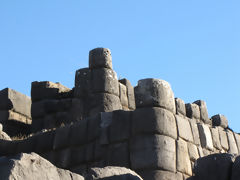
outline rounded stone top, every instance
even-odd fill
[[[94,48],[96,49],[92,49],[89,53],[89,68],[93,69],[96,68],[107,68],[112,69],[112,62],[111,51],[109,49],[105,48]]]

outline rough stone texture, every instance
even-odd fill
[[[119,83],[117,78],[117,74],[111,69],[103,68],[99,68],[101,69],[95,69],[91,71],[91,91],[95,93],[108,93],[113,94],[117,96],[119,96]]]
[[[193,104],[189,103],[185,105],[186,109],[186,113],[187,117],[192,118],[200,119],[200,109],[198,105],[197,104]]]
[[[139,171],[138,174],[145,180],[183,180],[183,178],[181,173],[176,173],[167,171],[159,170],[147,170],[143,171]]]
[[[5,132],[1,131],[0,132],[0,139],[5,140],[11,141],[11,139]]]
[[[218,129],[219,131],[220,140],[222,147],[223,149],[224,147],[224,150],[228,151],[229,147],[227,135],[225,130],[219,127]]]
[[[71,90],[68,88],[59,83],[54,83],[49,81],[45,81],[37,82],[39,81],[34,81],[33,83],[32,81],[31,94],[32,102],[38,101],[44,99],[55,99],[60,98],[63,93],[69,93]]]
[[[121,83],[119,83],[119,91],[120,101],[123,107],[123,108],[128,109],[128,101],[127,94],[127,90],[126,86]]]
[[[1,179],[5,180],[9,179],[26,180],[32,180],[34,177],[34,180],[50,179],[53,180],[85,180],[82,176],[75,174],[67,170],[65,170],[57,168],[48,161],[44,159],[38,155],[34,153],[30,153],[32,154],[19,154],[12,156],[8,157],[4,157],[4,156],[0,158],[0,169]]]
[[[191,164],[188,152],[188,147],[186,142],[180,139],[180,140],[177,141],[177,170],[183,173],[190,175],[192,175],[192,171]]]
[[[190,159],[190,160],[194,161],[198,159],[199,157],[198,149],[197,146],[191,143],[188,143],[188,151]]]
[[[196,104],[199,106],[200,110],[200,118],[203,122],[207,124],[211,124],[211,122],[208,116],[207,105],[206,107],[206,102],[201,100],[198,100],[193,103]]]
[[[177,114],[181,114],[185,116],[186,114],[186,110],[185,103],[182,99],[178,98],[175,98],[176,112]]]
[[[211,117],[212,121],[212,124],[215,126],[220,126],[224,128],[227,128],[228,126],[228,120],[227,119],[224,115],[218,114],[216,115],[215,115]]]
[[[222,147],[220,141],[219,133],[218,128],[214,127],[216,128],[211,128],[211,130],[213,142],[214,147],[220,150],[222,149]]]
[[[31,99],[27,96],[14,90],[7,88],[6,88],[0,91],[0,110],[12,110],[26,116],[30,118],[31,116]]]
[[[105,48],[94,48],[96,49],[92,49],[89,53],[89,66],[91,69],[96,68],[108,68],[112,69],[112,62],[111,51],[109,49]]]
[[[92,95],[90,99],[89,98],[90,109],[89,116],[95,115],[96,114],[100,112],[108,112],[116,110],[120,110],[122,109],[122,105],[121,105],[119,97],[111,94],[105,93],[99,93]]]
[[[10,121],[16,121],[20,123],[29,124],[33,123],[31,122],[33,121],[29,118],[25,116],[11,110],[7,111],[6,110],[4,111],[0,111],[0,122],[5,123],[3,122]]]
[[[231,178],[230,180],[239,180],[240,176],[240,156],[236,157],[236,158],[234,162],[232,167]]]
[[[130,155],[131,163],[132,167],[130,168],[137,170],[137,169],[152,168],[159,168],[173,172],[177,171],[176,170],[176,153],[175,140],[169,137],[161,135],[146,135],[144,136],[139,136],[132,138],[130,145]]]
[[[239,151],[240,153],[240,135],[236,133],[234,133],[235,140]]]
[[[189,120],[191,127],[193,136],[194,142],[196,145],[200,145],[200,140],[199,133],[196,121],[195,119],[190,119],[192,120]]]
[[[210,150],[213,150],[213,146],[212,137],[210,130],[208,126],[204,124],[198,124],[198,126],[200,138],[201,143],[202,147],[206,148]]]
[[[156,106],[165,108],[169,110],[175,114],[176,112],[174,96],[173,92],[169,83],[163,80],[155,79],[143,79],[138,81],[138,85],[136,86],[134,90],[135,90],[136,106],[139,107]]]
[[[133,110],[136,109],[135,98],[134,89],[129,80],[125,79],[122,79],[118,81],[125,85],[127,89],[128,105],[129,109]]]
[[[100,179],[103,180],[143,180],[138,174],[131,170],[123,167],[122,167],[106,166],[108,167],[100,168],[91,168],[86,178],[86,180]]]
[[[193,137],[191,128],[189,122],[189,120],[178,115],[176,115],[176,119],[178,130],[179,136],[184,139],[188,141],[193,142]]]
[[[82,68],[84,69],[80,69],[76,71],[75,76],[75,84],[74,93],[74,97],[81,98],[79,97],[84,97],[88,94],[90,90],[91,74],[91,70],[88,68]]]
[[[229,144],[229,149],[228,153],[233,154],[238,154],[238,150],[235,140],[234,136],[232,131],[227,131],[227,135]]]
[[[156,107],[152,107],[154,108],[143,108],[137,109],[133,112],[132,119],[132,133],[134,134],[147,133],[153,133],[170,136],[171,137],[175,139],[177,138],[177,132],[175,119],[174,115],[170,112],[162,108]]]
[[[234,158],[232,155],[228,154],[214,154],[212,155],[206,156],[206,157],[198,159],[195,163],[194,170],[195,176],[194,180],[227,180],[230,178],[231,170],[232,165]]]

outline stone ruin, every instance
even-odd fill
[[[109,49],[97,48],[90,51],[89,56],[89,67],[77,70],[75,77],[75,86],[72,90],[60,84],[47,81],[40,82],[36,81],[32,83],[31,92],[31,99],[24,95],[8,88],[0,91],[0,121],[3,126],[3,130],[12,137],[22,135],[28,136],[20,140],[0,140],[0,156],[7,156],[19,153],[29,153],[34,152],[45,158],[59,168],[67,169],[72,172],[84,175],[93,167],[119,166],[131,169],[138,173],[145,180],[158,180],[213,179],[206,176],[211,168],[215,172],[225,174],[215,179],[226,180],[231,178],[232,165],[236,171],[240,171],[240,166],[233,165],[238,159],[234,162],[236,155],[240,153],[240,135],[232,131],[228,126],[228,120],[224,115],[218,114],[209,118],[206,103],[201,100],[185,104],[183,100],[175,97],[169,83],[163,80],[155,79],[145,79],[139,80],[137,86],[133,87],[128,79],[118,80],[117,76],[112,67],[111,53]],[[219,171],[219,163],[212,164],[216,159],[228,167],[222,166],[226,171]]]

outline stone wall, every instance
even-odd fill
[[[33,82],[32,87],[32,105],[33,127],[39,127],[35,131],[47,128],[52,128],[52,130],[35,134],[29,138],[19,141],[0,141],[0,155],[7,155],[22,152],[36,152],[49,160],[58,167],[66,169],[79,173],[85,173],[90,167],[121,166],[133,169],[146,180],[169,179],[183,180],[193,175],[192,169],[195,161],[199,158],[215,153],[225,153],[238,154],[240,150],[240,135],[229,129],[226,117],[219,114],[209,118],[206,103],[200,100],[185,104],[183,100],[175,97],[168,82],[157,79],[144,79],[139,81],[137,86],[133,88],[127,79],[117,80],[116,74],[112,69],[111,52],[107,49],[98,48],[91,51],[89,57],[89,68],[80,69],[76,72],[75,87],[71,90],[60,85],[49,82]],[[59,124],[51,126],[46,126],[51,120],[55,122],[61,119],[71,119],[63,127],[55,129]],[[72,116],[64,118],[63,114],[56,118],[47,116],[65,113]],[[34,125],[38,122],[44,122],[43,125]]]
[[[28,97],[14,90],[7,88],[6,88],[0,91],[0,124],[1,122],[3,126],[3,130],[9,135],[12,136],[16,136],[20,134],[25,135],[30,133],[30,125],[32,121],[31,118],[31,99]]]

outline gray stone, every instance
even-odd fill
[[[228,120],[227,119],[224,115],[218,114],[216,115],[215,115],[211,117],[213,125],[216,126],[220,126],[224,128],[227,128],[228,126]]]
[[[101,129],[100,125],[101,123],[101,119],[100,114],[97,114],[97,115],[89,117],[86,119],[87,123],[87,142],[90,142],[100,137],[100,133]]]
[[[193,136],[194,142],[196,145],[200,145],[200,140],[199,133],[196,121],[195,119],[190,119],[192,120],[189,120],[191,127]]]
[[[207,124],[211,124],[211,122],[208,116],[208,112],[206,104],[206,102],[201,100],[198,100],[193,103],[196,104],[199,106],[200,110],[200,118],[203,122]]]
[[[61,149],[67,147],[69,144],[69,140],[70,128],[69,126],[65,126],[65,127],[58,128],[56,131],[53,143],[53,150]]]
[[[105,48],[94,48],[96,49],[92,49],[89,53],[89,66],[91,69],[96,68],[108,68],[112,69],[112,62],[111,51],[109,49]]]
[[[91,87],[92,87],[91,89],[93,93],[108,93],[113,94],[117,96],[119,96],[119,83],[117,78],[117,74],[111,69],[103,68],[99,68],[101,69],[95,69],[91,71],[92,75]]]
[[[183,180],[183,178],[182,174],[177,172],[177,173],[172,172],[168,171],[158,170],[146,170],[142,171],[139,171],[138,174],[145,180]]]
[[[14,90],[7,88],[6,88],[0,91],[0,100],[1,98],[0,105],[0,110],[11,110],[17,112],[30,118],[31,116],[31,99],[27,96]]]
[[[131,129],[130,128],[131,121],[130,118],[131,112],[129,111],[125,111],[120,110],[116,111],[113,111],[113,116],[112,122],[109,128],[109,132],[110,142],[120,142],[124,140],[127,140],[130,136]]]
[[[5,123],[7,123],[7,121],[13,121],[26,124],[31,124],[31,119],[30,119],[23,115],[18,113],[11,110],[6,111],[5,109],[4,111],[0,111],[0,122],[4,124]]]
[[[31,90],[31,94],[32,102],[33,102],[45,99],[56,99],[61,97],[61,94],[66,93],[68,93],[72,90],[68,88],[59,83],[54,83],[49,81],[45,81],[37,82],[39,81],[35,81],[33,82],[32,83]]]
[[[234,158],[232,155],[228,154],[214,154],[203,158],[198,159],[195,163],[194,169],[195,177],[194,179],[199,180],[227,180],[230,178],[231,170]]]
[[[180,139],[180,140],[177,141],[177,171],[190,175],[192,175],[192,171],[191,164],[188,152],[188,149],[187,142],[184,141]]]
[[[227,135],[229,144],[229,149],[228,153],[233,154],[238,154],[238,150],[234,136],[232,131],[227,131]]]
[[[198,124],[199,135],[200,135],[201,146],[210,150],[213,150],[213,145],[212,138],[210,130],[208,126],[204,124]]]
[[[222,146],[223,149],[227,151],[229,150],[228,140],[226,132],[223,128],[220,127],[218,128],[219,132],[220,142]]]
[[[75,180],[84,180],[83,176],[78,175],[67,170],[60,169],[51,164],[51,163],[38,155],[34,153],[30,153],[32,154],[18,154],[13,156],[5,157],[1,157],[0,160],[0,169],[1,179],[5,180],[6,179],[28,180],[33,180],[31,179],[38,180],[46,179],[57,180],[73,180],[73,176]]]
[[[88,68],[82,68],[84,69],[80,69],[76,71],[75,76],[75,80],[74,97],[75,97],[79,98],[84,97],[89,93],[91,85],[91,70]]]
[[[178,115],[176,115],[176,120],[178,129],[178,133],[180,137],[188,141],[193,142],[193,137],[191,128],[189,122],[189,120]]]
[[[77,146],[71,148],[71,158],[70,163],[71,161],[71,166],[76,166],[78,165],[86,162],[86,152],[87,154],[86,149],[87,151],[86,146],[78,146],[76,147]]]
[[[135,98],[134,89],[129,80],[125,79],[122,79],[118,81],[120,82],[126,86],[127,90],[128,104],[128,108],[132,110],[136,109]]]
[[[189,103],[185,105],[186,109],[186,113],[187,117],[192,118],[200,119],[200,109],[198,105],[197,104],[193,104]]]
[[[122,109],[122,105],[121,105],[119,97],[111,94],[105,93],[96,93],[98,94],[93,94],[89,100],[90,107],[89,108],[89,116],[95,115],[99,113],[100,112],[110,112],[116,110],[120,110]]]
[[[175,98],[176,109],[176,113],[179,114],[181,114],[185,116],[186,114],[185,102],[181,99],[179,98]]]
[[[109,127],[112,122],[112,116],[113,112],[101,112],[100,115],[101,118],[100,129],[101,127],[100,131],[100,135],[99,140],[101,145],[105,145],[109,144]]]
[[[169,136],[175,139],[177,138],[177,131],[175,119],[174,115],[170,112],[169,111],[162,108],[156,107],[151,107],[147,108],[140,108],[133,111],[132,122],[132,132],[135,136],[135,134],[148,133],[152,133],[164,135]]]
[[[68,169],[71,164],[71,149],[69,148],[65,149],[63,149],[55,151],[54,152],[54,156],[55,160],[54,164],[58,167],[66,169]]]
[[[6,140],[11,141],[11,139],[5,132],[1,131],[0,134],[0,139],[2,140]]]
[[[120,101],[124,110],[125,108],[127,111],[128,107],[128,101],[127,94],[127,90],[126,86],[120,83],[119,84],[119,91]]]
[[[235,160],[232,167],[231,178],[230,180],[239,180],[240,174],[240,156],[237,156],[235,159]]]
[[[236,133],[234,133],[234,135],[236,142],[239,152],[240,152],[240,135]]]
[[[191,161],[196,161],[199,157],[198,149],[197,146],[191,143],[188,143],[188,149],[189,157]]]
[[[40,153],[41,153],[52,150],[53,148],[53,143],[55,135],[55,131],[48,131],[40,133],[34,136],[36,136],[35,142],[36,141],[35,151],[33,152]]]
[[[3,128],[2,124],[0,122],[0,134],[2,132]]]
[[[223,149],[222,148],[220,141],[219,133],[218,128],[214,127],[216,128],[210,128],[211,130],[213,142],[214,147],[218,149],[219,150]]]
[[[204,155],[203,150],[201,146],[198,147],[199,157],[204,157]]]
[[[173,92],[169,83],[163,80],[155,79],[143,79],[138,81],[138,85],[136,86],[134,90],[135,90],[136,106],[139,107],[147,107],[152,106],[165,108],[169,110],[173,113],[175,114],[176,112],[174,96]]]
[[[75,123],[74,124],[70,126],[70,133],[69,137],[70,143],[72,146],[81,145],[85,144],[87,141],[88,140],[87,135],[87,126],[88,120],[86,119],[84,119],[80,121]],[[94,127],[94,124],[93,127],[89,128],[89,130],[93,133],[98,129],[92,130],[94,129],[90,129]]]
[[[101,168],[91,168],[86,178],[86,180],[100,179],[103,180],[142,180],[142,178],[137,174],[133,171],[124,167],[120,167],[108,166],[107,167]]]
[[[175,140],[169,137],[161,135],[148,135],[143,136],[137,136],[132,138],[130,144],[130,152],[131,168],[135,170],[147,168],[148,169],[152,168],[157,169],[159,168],[173,172],[176,172],[176,149]]]

